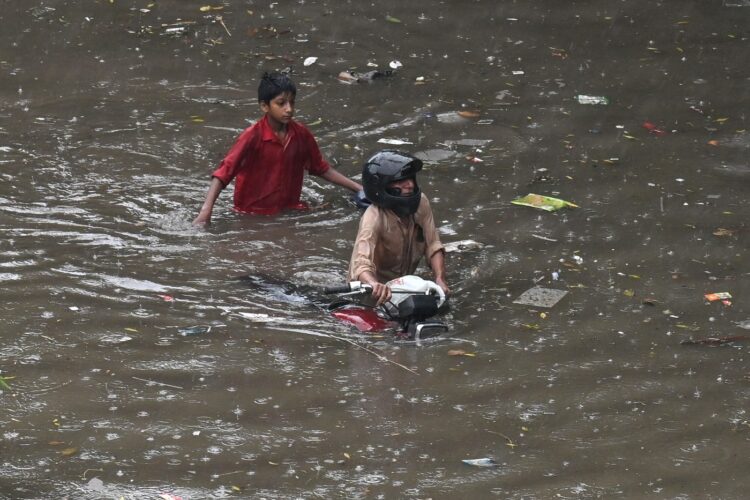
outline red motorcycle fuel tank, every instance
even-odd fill
[[[384,331],[394,326],[394,322],[389,321],[379,316],[374,309],[355,305],[347,305],[330,312],[333,316],[340,320],[350,324],[357,328],[361,332],[375,332]]]

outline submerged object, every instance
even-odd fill
[[[199,325],[195,326],[179,328],[178,331],[179,335],[184,337],[189,336],[194,336],[209,333],[211,330],[211,326],[203,326]]]
[[[393,72],[392,70],[387,70],[383,71],[377,70],[374,70],[363,73],[359,73],[354,71],[344,71],[340,72],[337,78],[341,81],[348,84],[371,82],[376,79],[392,76]]]
[[[538,307],[550,308],[557,304],[564,296],[568,294],[568,291],[538,287],[534,287],[527,290],[518,297],[513,303]]]
[[[446,243],[443,245],[446,253],[457,253],[480,249],[484,247],[485,245],[481,243],[474,240],[466,239],[468,240],[463,240]]]
[[[465,464],[476,467],[497,467],[498,465],[494,459],[490,458],[481,458],[479,459],[465,459],[461,461]]]
[[[363,303],[340,300],[329,305],[328,309],[332,316],[355,327],[360,333],[381,333],[391,330],[397,337],[418,340],[439,336],[449,330],[445,324],[432,318],[436,315],[446,299],[444,291],[434,282],[412,275],[407,275],[390,281],[386,284],[392,291],[392,298],[381,306],[371,306]],[[328,287],[324,289],[324,294],[338,294],[343,296],[358,295],[369,295],[372,291],[372,286],[358,281],[353,281],[340,286]]]

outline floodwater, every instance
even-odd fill
[[[0,498],[723,498],[746,498],[750,445],[750,330],[747,193],[750,182],[748,37],[750,5],[746,0],[673,0],[376,2],[301,0],[292,2],[52,1],[3,3],[0,13],[0,374],[7,386],[0,394]],[[452,338],[418,345],[358,337],[317,307],[316,289],[343,281],[359,215],[340,188],[307,177],[303,195],[315,209],[271,217],[246,217],[231,211],[231,192],[223,192],[208,230],[191,227],[215,167],[241,130],[259,117],[255,90],[262,71],[292,67],[298,87],[298,120],[309,125],[327,158],[346,175],[356,176],[364,159],[391,138],[427,160],[419,183],[432,200],[443,241],[475,240],[483,247],[448,256],[448,277],[455,293],[447,316]],[[535,285],[569,292],[552,309],[513,304],[518,295]],[[556,196],[579,206],[551,213],[509,203],[528,193]],[[386,69],[392,60],[403,64],[391,77],[351,86],[336,80],[340,71]],[[684,340],[739,337],[723,345],[683,345]],[[578,104],[576,95],[606,96],[607,105]],[[703,298],[708,292],[730,292],[731,305]],[[495,467],[473,467],[462,460],[494,458]],[[204,334],[179,335],[192,326],[212,327]]]

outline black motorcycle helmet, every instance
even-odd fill
[[[379,207],[393,210],[397,215],[404,217],[413,214],[417,211],[421,197],[421,192],[416,181],[416,173],[421,170],[423,164],[421,160],[409,154],[393,150],[383,150],[372,156],[363,166],[362,182],[365,194],[370,201]],[[413,179],[415,184],[414,192],[408,196],[402,196],[398,193],[388,188],[389,183],[409,178]]]

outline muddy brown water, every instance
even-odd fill
[[[745,498],[750,449],[748,343],[744,339],[718,347],[680,345],[687,339],[750,335],[748,236],[748,31],[750,11],[747,1],[533,1],[357,2],[304,0],[292,2],[56,1],[3,3],[0,60],[0,375],[10,388],[0,392],[0,497],[9,498],[424,498]],[[453,338],[418,346],[357,338],[299,294],[237,278],[250,275],[314,289],[343,280],[359,215],[339,189],[308,177],[303,193],[315,211],[249,218],[232,212],[230,192],[223,193],[208,231],[191,228],[211,173],[240,130],[259,117],[255,91],[260,73],[292,66],[299,89],[297,118],[311,127],[326,157],[347,175],[356,175],[364,158],[392,138],[412,143],[399,147],[427,159],[420,183],[431,198],[444,242],[472,239],[485,246],[448,257],[448,272],[455,294],[446,320]],[[534,285],[569,291],[551,310],[513,304],[515,298]],[[509,203],[529,192],[564,198],[580,207],[552,214]],[[336,79],[342,70],[386,69],[392,60],[404,65],[391,78],[349,86]],[[609,105],[579,105],[579,94],[608,97]],[[731,306],[703,299],[708,292],[731,292]],[[182,337],[180,328],[211,325],[208,334]],[[463,459],[494,458],[496,467],[471,467]]]

